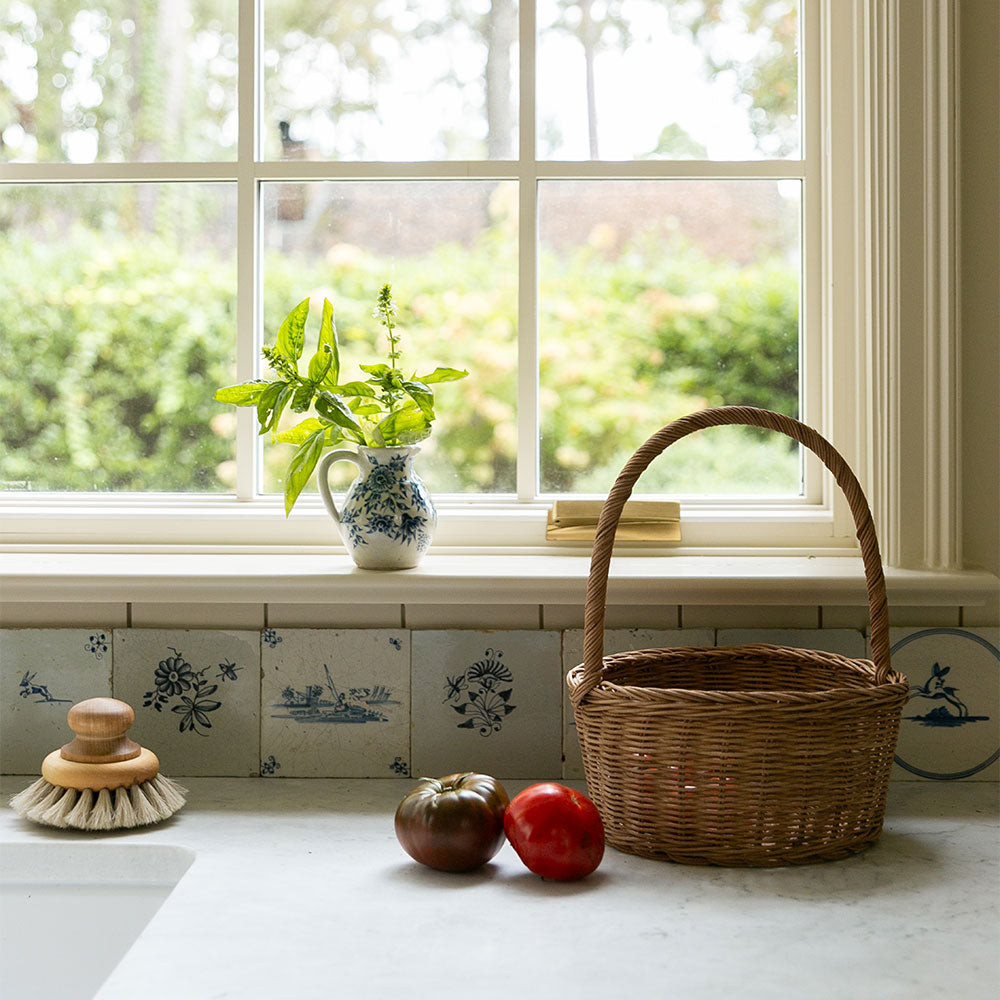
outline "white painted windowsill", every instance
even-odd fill
[[[155,602],[329,604],[583,605],[590,563],[589,553],[556,554],[432,551],[415,570],[381,572],[358,569],[342,551],[218,552],[91,552],[19,551],[0,553],[0,591],[4,603],[37,602]],[[861,560],[858,556],[664,555],[614,555],[611,566],[607,601],[608,605],[818,605],[861,606],[867,603]],[[943,572],[889,568],[885,569],[889,605],[958,607],[981,606],[996,594],[1000,583],[991,573],[973,570]]]

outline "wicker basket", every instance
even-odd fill
[[[815,431],[793,419],[766,410],[732,406],[705,410],[671,423],[649,439],[626,464],[604,504],[595,539],[585,607],[584,662],[569,672],[567,682],[576,720],[588,788],[603,818],[607,842],[625,852],[677,862],[739,866],[772,866],[842,858],[873,844],[880,834],[902,707],[909,693],[906,678],[890,669],[887,604],[881,561],[870,512],[858,482],[843,458]],[[847,497],[860,542],[869,600],[873,662],[828,653],[761,644],[725,647],[653,649],[603,656],[603,633],[609,565],[620,513],[642,471],[669,445],[697,430],[725,424],[743,424],[780,431],[807,446],[822,459]]]

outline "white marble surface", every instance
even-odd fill
[[[952,998],[994,1000],[1000,983],[1000,861],[996,783],[894,783],[882,839],[875,847],[846,861],[774,870],[708,869],[653,862],[609,850],[599,871],[583,882],[545,883],[524,869],[508,844],[488,867],[465,876],[438,873],[412,863],[395,841],[391,815],[411,780],[230,779],[190,779],[189,805],[171,821],[144,831],[112,835],[111,842],[177,845],[197,852],[192,866],[98,995],[100,1000],[241,998],[428,997],[720,998]],[[0,842],[79,841],[79,836],[31,825],[3,807],[0,811]],[[27,782],[5,777],[0,788],[5,798]]]

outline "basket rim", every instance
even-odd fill
[[[818,705],[833,701],[872,699],[894,700],[909,692],[908,680],[903,674],[890,669],[880,683],[875,662],[866,658],[854,658],[831,652],[763,643],[752,643],[726,646],[688,646],[653,648],[625,651],[604,655],[602,663],[627,660],[631,657],[652,657],[656,655],[671,654],[676,657],[716,653],[725,654],[740,653],[777,655],[787,663],[794,662],[797,657],[806,657],[810,660],[848,669],[857,677],[870,683],[859,685],[833,685],[809,691],[767,686],[739,689],[710,690],[691,687],[668,687],[638,684],[620,684],[602,677],[583,697],[584,703],[591,694],[666,704],[687,704],[805,705]],[[568,671],[565,678],[571,697],[584,682],[585,664],[579,663]]]

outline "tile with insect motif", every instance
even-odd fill
[[[88,629],[0,629],[0,759],[4,773],[38,775],[43,757],[74,738],[67,724],[67,712],[75,703],[89,698],[111,696],[112,630],[97,627]]]
[[[266,630],[262,644],[262,679],[261,774],[282,777],[391,777],[409,774],[410,746],[410,633],[402,629],[278,629]]]
[[[560,633],[552,631],[532,630],[477,631],[471,630],[425,631],[412,632],[413,772],[438,777],[454,772],[479,771],[500,778],[558,778],[561,773],[561,722]]]
[[[891,666],[908,678],[910,696],[903,708],[893,778],[912,778],[998,780],[1000,774],[1000,628],[970,628],[890,628]]]
[[[606,629],[604,635],[604,653],[609,654],[636,650],[684,646],[689,647],[714,645],[714,629],[672,629],[664,630],[640,628]],[[564,751],[563,777],[581,779],[585,776],[574,716],[565,681],[566,674],[577,665],[582,663],[584,634],[582,628],[564,631],[562,645],[563,707],[564,725],[563,729]]]
[[[158,755],[163,773],[171,777],[188,775],[241,776],[259,774],[260,631],[232,630],[124,629],[114,632],[114,696],[131,704],[137,715],[132,737]]]

